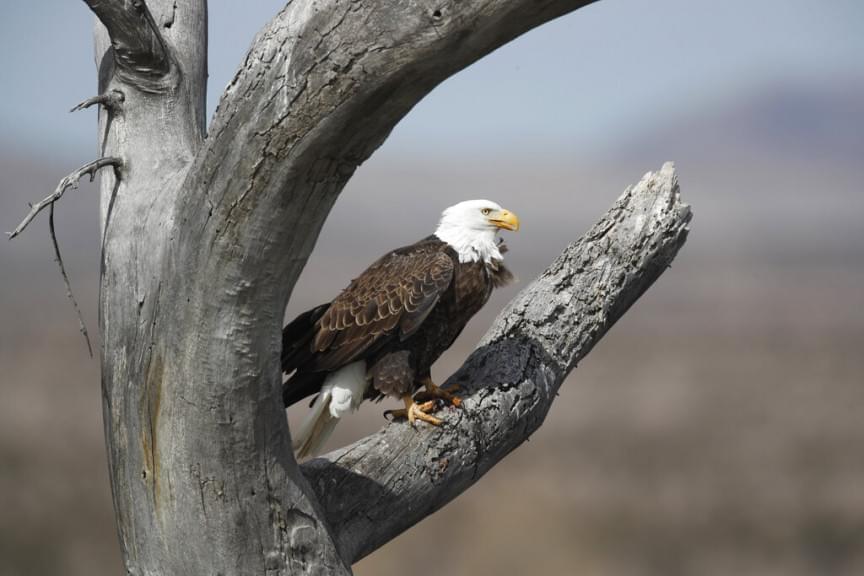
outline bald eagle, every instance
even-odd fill
[[[293,441],[298,458],[317,454],[340,418],[356,409],[364,399],[379,399],[387,395],[402,399],[406,409],[389,411],[394,417],[406,417],[412,426],[418,419],[437,426],[442,421],[430,414],[440,399],[458,406],[461,400],[432,382],[429,368],[455,340],[472,316],[487,302],[493,288],[508,284],[514,277],[503,264],[504,245],[497,236],[500,229],[516,231],[520,224],[515,214],[488,200],[469,200],[446,208],[433,235],[385,254],[362,273],[332,301],[302,313],[283,329],[282,369],[289,377],[283,386],[283,399],[286,407],[314,394],[318,394]],[[430,400],[420,403],[412,396],[422,385]]]

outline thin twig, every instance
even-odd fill
[[[81,102],[71,109],[70,112],[74,112],[86,109],[94,105],[98,104],[109,110],[117,110],[125,100],[125,95],[120,90],[111,90],[107,92],[87,99]]]
[[[10,240],[18,235],[25,229],[38,213],[47,207],[49,208],[49,228],[56,259],[66,287],[67,297],[71,300],[79,321],[79,328],[86,342],[89,355],[93,357],[92,345],[89,336],[79,305],[73,294],[70,281],[64,265],[57,240],[54,222],[54,205],[63,195],[68,188],[77,188],[80,178],[85,175],[89,175],[92,183],[97,171],[103,167],[112,166],[117,170],[123,165],[122,159],[115,157],[104,157],[83,166],[62,179],[53,193],[35,205],[30,204],[31,210],[15,230],[9,234]]]
[[[49,212],[49,225],[50,233],[55,254],[55,261],[57,262],[65,284],[67,297],[70,299],[77,315],[79,326],[79,330],[82,334],[85,340],[88,350],[89,356],[93,359],[93,351],[88,331],[84,322],[83,316],[77,301],[73,294],[70,281],[64,265],[57,240],[54,222],[54,203],[51,202]]]
[[[19,235],[29,224],[38,213],[61,198],[65,192],[69,187],[76,188],[81,177],[89,174],[91,182],[93,180],[97,171],[102,168],[109,166],[113,166],[116,170],[122,167],[123,163],[122,159],[117,157],[104,157],[83,166],[62,179],[53,193],[35,205],[31,205],[31,210],[14,231],[8,234],[10,240]]]

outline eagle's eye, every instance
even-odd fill
[[[483,215],[488,215],[491,213],[491,209],[489,208],[483,208],[481,211]]]

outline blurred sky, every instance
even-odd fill
[[[811,84],[843,78],[864,79],[864,3],[859,0],[723,0],[605,0],[542,27],[508,45],[440,86],[399,125],[388,142],[390,150],[426,154],[499,153],[501,147],[531,151],[533,143],[544,142],[544,153],[574,154],[588,146],[600,148],[618,140],[625,131],[645,129],[687,109],[695,110],[756,85],[804,79]],[[0,68],[3,72],[0,96],[0,141],[24,151],[89,152],[94,146],[95,112],[66,114],[73,104],[93,94],[96,82],[91,40],[91,16],[83,2],[71,0],[5,0],[0,27]],[[210,114],[257,30],[283,5],[283,0],[210,1],[210,85],[207,104]]]

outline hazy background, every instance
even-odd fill
[[[329,219],[289,308],[289,316],[332,296],[380,253],[432,231],[441,208],[466,198],[490,197],[519,214],[524,228],[508,238],[511,266],[526,284],[599,216],[629,184],[667,159],[677,161],[683,194],[696,213],[689,241],[673,266],[573,373],[540,431],[462,497],[354,567],[357,575],[437,574],[688,575],[864,575],[864,68],[864,4],[857,1],[750,0],[604,0],[528,34],[444,83],[415,109],[350,183]],[[42,575],[95,576],[121,574],[103,447],[98,365],[89,360],[55,265],[43,216],[18,241],[0,244],[0,576]],[[96,90],[90,31],[92,19],[82,2],[6,0],[0,26],[0,229],[12,230],[31,202],[48,195],[60,177],[95,155],[95,112],[65,113]],[[98,244],[96,190],[84,184],[59,205],[56,224],[72,280],[94,337],[97,327]],[[231,2],[211,1],[210,111],[257,30],[282,4],[276,0]],[[439,382],[455,369],[518,286],[498,293],[433,371]],[[334,445],[379,428],[384,405],[370,406],[337,432]]]

